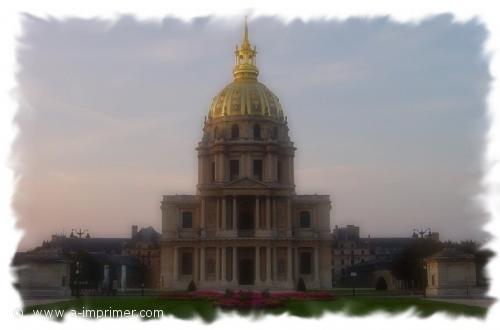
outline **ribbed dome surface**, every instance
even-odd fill
[[[227,116],[244,115],[254,115],[270,117],[277,119],[283,119],[284,115],[278,97],[271,92],[265,85],[255,80],[235,80],[224,88],[213,100],[209,114],[209,118],[214,119]]]

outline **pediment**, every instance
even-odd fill
[[[252,189],[256,189],[269,188],[267,185],[259,181],[249,177],[244,177],[230,182],[223,187],[228,188],[237,188]]]

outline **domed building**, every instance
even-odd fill
[[[227,289],[294,289],[301,277],[308,288],[331,288],[330,213],[331,203],[328,195],[296,195],[294,180],[294,154],[296,149],[289,136],[287,120],[277,96],[258,80],[259,71],[256,64],[256,48],[251,46],[248,36],[248,29],[246,24],[242,43],[235,51],[236,60],[233,72],[234,80],[220,91],[213,100],[203,128],[203,137],[197,148],[198,156],[198,182],[196,195],[165,195],[162,200],[161,287],[166,290],[185,290],[192,280],[198,288]]]

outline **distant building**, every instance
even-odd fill
[[[160,234],[151,227],[142,228],[139,232],[137,226],[132,226],[132,236],[130,240],[124,244],[123,253],[125,255],[134,257],[138,259],[142,266],[144,271],[144,288],[160,288]]]
[[[71,270],[71,259],[59,253],[35,253],[17,252],[11,265],[16,267],[18,279],[15,285],[22,296],[68,296],[71,292],[70,284]]]
[[[474,255],[461,252],[456,249],[450,248],[446,248],[441,251],[425,259],[427,274],[427,283],[426,294],[430,296],[466,296],[480,294],[485,290],[477,287],[475,259]]]
[[[92,238],[88,235],[81,238],[74,235],[67,237],[63,235],[53,235],[51,241],[46,241],[40,246],[30,251],[16,253],[12,263],[16,270],[18,277],[16,285],[23,297],[42,296],[54,296],[74,294],[78,286],[82,294],[110,294],[114,289],[122,291],[131,288],[151,288],[158,287],[159,277],[159,233],[149,227],[136,231],[132,238]]]
[[[332,234],[332,263],[331,261],[332,283],[332,287],[348,287],[353,285],[354,280],[357,286],[375,287],[374,286],[379,277],[383,277],[387,284],[389,289],[401,288],[401,283],[391,275],[391,265],[394,260],[400,253],[414,242],[415,238],[409,237],[373,238],[369,236],[365,238],[360,237],[360,230],[358,226],[348,225],[344,227],[335,227]]]

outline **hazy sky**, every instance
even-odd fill
[[[457,24],[449,14],[430,18],[418,24],[395,23],[386,17],[371,19],[354,18],[346,21],[294,21],[287,26],[275,18],[253,18],[249,23],[251,42],[257,46],[261,81],[277,94],[288,117],[292,138],[296,145],[296,180],[298,193],[330,194],[333,202],[332,225],[359,224],[363,236],[409,236],[414,228],[430,228],[440,232],[443,239],[484,239],[481,229],[486,217],[473,198],[479,189],[484,134],[487,126],[484,103],[490,79],[481,49],[488,33],[476,20]],[[201,18],[189,23],[170,18],[159,21],[138,21],[132,17],[122,17],[116,21],[72,19],[60,20],[24,16],[24,32],[19,41],[19,112],[16,120],[21,132],[14,152],[15,170],[20,176],[14,203],[20,227],[27,231],[19,249],[35,246],[55,232],[70,232],[72,228],[87,228],[93,236],[128,236],[132,223],[161,229],[160,199],[163,194],[194,193],[197,175],[195,146],[200,138],[203,121],[212,99],[232,78],[233,52],[242,35],[242,18],[223,19]]]

